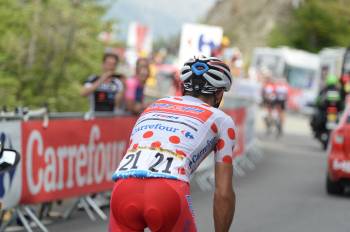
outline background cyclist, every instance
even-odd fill
[[[288,86],[284,78],[279,78],[277,79],[276,80],[274,86],[276,98],[275,101],[274,106],[276,109],[278,114],[279,124],[279,133],[281,134],[283,131],[283,127],[285,120],[285,113],[286,105],[288,98]]]
[[[267,133],[270,133],[271,126],[273,122],[273,115],[272,115],[274,107],[276,101],[276,97],[275,84],[270,71],[265,67],[263,67],[260,71],[262,82],[263,82],[261,96],[262,94],[262,102],[263,106],[266,110],[266,115],[264,118],[267,128]]]

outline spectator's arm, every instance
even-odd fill
[[[137,102],[135,98],[136,97],[137,85],[133,80],[127,79],[129,80],[126,80],[125,99],[126,110],[134,114],[138,114],[142,112],[145,108],[142,102]]]
[[[142,103],[138,103],[132,100],[128,99],[126,99],[126,109],[134,114],[138,114],[142,112],[145,108],[143,104]]]
[[[113,74],[113,72],[106,72],[99,78],[95,81],[91,83],[86,83],[81,90],[80,94],[82,95],[80,96],[87,96],[94,92],[105,80]]]
[[[121,79],[120,82],[121,82],[121,86],[119,91],[118,92],[115,96],[115,107],[116,109],[121,108],[123,100],[124,100],[125,90],[125,84],[123,79]]]
[[[92,83],[88,83],[84,84],[84,85],[81,90],[80,95],[85,97],[86,96],[87,96],[94,92],[100,84],[98,80],[96,82]]]

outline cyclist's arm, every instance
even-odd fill
[[[233,188],[233,150],[235,146],[236,136],[236,132],[233,120],[229,117],[224,119],[219,127],[218,142],[216,146],[215,159],[216,162],[215,167],[215,182],[214,205],[214,216],[215,232],[227,232],[229,229],[233,219],[235,208],[235,194]]]
[[[215,164],[215,182],[214,205],[214,216],[215,232],[228,232],[232,222],[234,214],[235,208],[235,195],[232,184],[233,178],[233,168],[232,164],[220,163]]]

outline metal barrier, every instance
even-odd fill
[[[129,138],[128,134],[137,118],[123,112],[105,113],[71,113],[67,112],[63,113],[49,113],[46,108],[33,111],[29,111],[24,114],[6,113],[1,113],[0,118],[0,133],[5,133],[5,146],[14,148],[22,153],[22,160],[19,164],[16,169],[8,173],[0,175],[0,195],[5,211],[8,210],[12,212],[9,220],[1,225],[0,231],[4,231],[10,224],[18,219],[27,231],[32,231],[30,224],[28,220],[33,221],[38,228],[42,231],[49,231],[45,226],[30,208],[29,204],[34,204],[41,203],[45,205],[48,202],[61,199],[68,197],[79,196],[76,202],[63,216],[67,220],[77,207],[81,205],[91,220],[96,220],[94,212],[103,220],[107,220],[107,216],[99,207],[94,200],[89,194],[109,190],[112,188],[111,176],[118,164],[119,160],[124,152]],[[98,183],[92,184],[84,190],[79,188],[84,186],[79,186],[75,188],[76,193],[69,193],[63,196],[59,194],[43,194],[51,191],[46,188],[50,183],[35,183],[35,178],[30,175],[37,175],[37,179],[43,180],[46,176],[39,173],[33,174],[36,169],[45,174],[49,173],[47,168],[41,170],[33,160],[41,156],[44,157],[41,161],[45,162],[48,160],[59,160],[58,163],[65,163],[64,159],[60,155],[59,147],[56,155],[49,155],[53,148],[52,146],[45,150],[45,143],[52,144],[59,140],[56,136],[67,139],[67,141],[60,141],[64,144],[69,144],[70,134],[76,130],[83,129],[81,135],[90,134],[90,139],[99,139],[102,135],[101,128],[110,132],[111,129],[110,124],[106,125],[106,121],[115,125],[121,124],[122,132],[123,136],[115,136],[116,141],[111,141],[110,145],[106,140],[104,145],[114,149],[112,154],[106,155],[107,159],[104,163],[111,163],[114,165],[108,168],[109,173],[104,176],[103,180],[99,177]],[[51,174],[64,169],[71,168],[64,165],[54,164]],[[32,140],[40,146],[36,151],[28,149],[29,144],[28,140]],[[57,175],[66,175],[67,169]],[[72,186],[65,186],[62,190],[72,188]],[[96,161],[96,157],[95,160],[90,159],[89,163]],[[75,162],[82,161],[76,158]],[[106,156],[103,153],[98,156]],[[113,154],[116,154],[115,158],[113,160]],[[71,169],[67,171],[72,173]],[[55,183],[57,186],[61,183]],[[67,125],[69,128],[64,129]]]

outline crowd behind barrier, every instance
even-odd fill
[[[113,185],[111,177],[129,144],[129,135],[138,117],[122,113],[100,113],[96,114],[72,113],[51,113],[41,112],[43,116],[35,115],[24,120],[17,116],[0,116],[0,132],[6,135],[6,146],[18,150],[22,157],[21,161],[15,169],[8,173],[0,174],[0,200],[4,210],[19,207],[36,204],[51,202],[68,198],[88,196],[92,194],[111,190]],[[254,130],[254,118],[256,107],[256,99],[251,97],[234,95],[229,93],[225,98],[223,107],[224,111],[234,119],[237,128],[238,140],[235,151],[235,173],[242,176],[246,168],[252,168],[259,155],[256,145]],[[210,188],[213,180],[213,159],[208,158],[195,174],[193,179],[197,180],[203,190]],[[255,86],[251,85],[249,91],[254,91]]]

